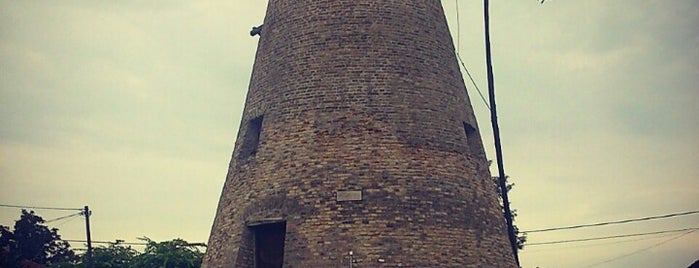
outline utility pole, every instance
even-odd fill
[[[502,152],[497,118],[493,72],[491,54],[489,22],[489,0],[484,0],[484,14],[485,36],[487,74],[490,104],[491,118],[491,122],[495,141],[496,155],[499,177],[499,185],[503,201],[504,211],[504,215],[508,226],[508,235],[517,266],[519,266],[518,250],[517,245],[517,238],[514,231],[512,215],[509,205],[509,201],[503,162]]]
[[[85,217],[86,231],[87,250],[86,255],[86,260],[87,268],[93,268],[92,255],[92,245],[90,229],[90,225],[89,218],[91,213],[87,204],[84,208],[83,213]]]

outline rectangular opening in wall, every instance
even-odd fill
[[[258,148],[260,138],[260,134],[262,129],[263,116],[258,116],[248,122],[243,139],[243,142],[240,155],[241,158],[247,158],[256,155]]]
[[[283,264],[284,247],[286,228],[286,222],[274,222],[276,223],[262,224],[250,227],[253,233],[255,248],[255,268],[282,268]]]
[[[483,147],[478,131],[470,124],[466,122],[463,122],[464,130],[466,135],[467,145],[468,150],[471,155],[479,155],[484,154]]]

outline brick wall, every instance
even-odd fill
[[[241,125],[211,234],[204,267],[254,267],[254,241],[249,224],[274,219],[286,221],[284,267],[347,267],[349,250],[354,252],[355,267],[516,267],[506,234],[506,225],[498,204],[472,110],[459,69],[441,3],[435,0],[308,0],[302,1],[270,0],[260,40]],[[361,200],[337,201],[337,191],[361,191]],[[263,118],[257,139],[255,119]]]

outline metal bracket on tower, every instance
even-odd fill
[[[250,36],[261,35],[263,25],[259,25],[261,26],[253,27],[252,26],[252,30],[250,32]]]

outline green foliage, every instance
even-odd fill
[[[13,232],[8,227],[0,225],[0,268],[17,268],[29,262],[54,268],[86,268],[88,260],[86,254],[76,256],[67,242],[61,239],[56,228],[50,229],[44,225],[45,221],[32,211],[28,212],[22,209],[22,216],[16,221]],[[191,244],[181,238],[163,242],[156,242],[146,237],[141,239],[147,243],[145,250],[142,254],[118,240],[106,246],[95,247],[92,251],[92,263],[94,268],[200,268],[204,253],[198,249],[205,244]]]
[[[156,242],[148,238],[142,238],[142,240],[148,243],[143,253],[139,253],[130,246],[124,245],[118,240],[108,246],[102,246],[94,248],[92,252],[92,263],[94,268],[196,268],[200,267],[203,257],[203,253],[196,247],[204,244],[191,244],[184,240],[178,239],[162,242]],[[61,266],[58,268],[83,268],[87,267],[87,256],[84,254],[78,264],[70,266]]]
[[[511,219],[513,223],[513,227],[516,238],[517,237],[516,241],[518,250],[522,250],[527,238],[525,233],[520,233],[518,228],[516,224],[514,224],[515,219],[517,215],[516,209],[511,209]],[[492,177],[499,199],[501,205],[505,205],[503,203],[502,192],[500,186],[499,177]],[[507,180],[510,177],[508,176],[505,177],[506,190],[508,194],[514,185],[514,183],[508,183]]]
[[[113,268],[130,267],[133,260],[139,253],[129,246],[122,245],[120,240],[115,242],[106,247],[102,246],[93,248],[92,253],[92,262],[94,268]],[[78,267],[85,267],[85,263],[87,263],[87,257],[85,254],[81,256],[81,265]]]
[[[136,268],[190,268],[200,267],[204,253],[199,250],[195,244],[191,244],[184,240],[180,239],[176,239],[169,241],[161,242],[157,243],[146,237],[140,239],[148,243],[144,252],[134,258],[131,267]]]
[[[73,251],[69,247],[69,243],[61,239],[56,228],[50,229],[44,224],[45,220],[31,211],[22,210],[22,214],[19,219],[15,223],[13,232],[7,226],[0,226],[0,263],[1,267],[19,267],[21,262],[32,262],[44,265],[52,265],[60,263],[73,263],[77,258]]]

